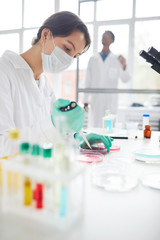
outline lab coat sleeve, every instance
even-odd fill
[[[15,126],[13,118],[13,104],[11,92],[11,88],[10,83],[6,75],[1,71],[0,72],[0,157],[4,156],[8,153],[6,153],[6,148],[8,152],[9,150],[10,152],[9,146],[8,133],[8,129],[15,128]]]
[[[12,150],[11,142],[8,137],[8,131],[12,128],[16,128],[16,126],[14,122],[14,109],[12,97],[11,88],[12,87],[6,74],[4,74],[1,70],[0,72],[0,125],[0,158],[5,156],[9,156],[11,153],[13,149]],[[43,119],[40,120],[42,121],[37,122],[31,126],[20,129],[20,142],[24,139],[29,141],[35,139],[35,134],[38,141],[38,142],[43,143],[51,142],[54,144],[58,142],[61,142],[62,140],[61,136],[59,132],[53,125],[51,119],[51,115],[49,114]],[[51,101],[51,106],[55,100],[55,98],[54,94],[52,94]]]
[[[62,137],[60,133],[54,126],[51,120],[51,116],[49,116],[47,117],[36,125],[37,126],[33,126],[31,130],[33,136],[33,132],[36,132],[37,134],[38,141],[42,144],[45,143],[52,143],[54,145],[63,141]]]
[[[91,69],[92,63],[92,59],[91,57],[88,63],[88,65],[86,71],[85,78],[85,82],[84,86],[85,88],[89,88],[91,87],[92,79],[92,73]],[[90,103],[90,95],[89,93],[85,93],[83,97],[83,103]]]
[[[41,139],[41,142],[50,142],[54,144],[58,142],[62,142],[63,141],[62,137],[60,133],[54,126],[52,122],[51,117],[53,110],[53,104],[56,100],[56,99],[55,95],[53,91],[51,91],[51,96],[50,111],[50,115],[49,115],[43,120],[38,124],[38,127],[40,130],[39,138]],[[37,129],[37,126],[36,127]]]
[[[11,86],[9,81],[6,75],[1,71],[0,72],[0,135],[1,135],[7,131],[8,131],[8,126],[10,126],[10,128],[15,128],[15,126],[13,116],[13,104],[11,90]]]
[[[131,80],[131,76],[127,68],[124,70],[123,69],[121,65],[120,68],[120,77],[123,83],[124,81],[124,83],[130,81]]]

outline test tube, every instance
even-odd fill
[[[40,164],[40,159],[41,149],[39,145],[38,144],[34,144],[32,145],[31,156],[31,163],[37,166],[38,165]]]
[[[30,206],[32,203],[32,195],[31,182],[29,178],[26,178],[24,182],[24,205],[26,206]]]
[[[54,161],[53,163],[52,151],[53,153],[53,148],[52,144],[44,144],[42,149],[43,161],[43,166],[47,167],[45,168],[49,168],[53,167]]]
[[[20,152],[21,158],[23,162],[23,163],[28,164],[30,163],[30,151],[31,147],[29,142],[22,142],[20,145]]]
[[[36,188],[35,188],[33,196],[36,203],[35,207],[38,209],[42,209],[43,207],[43,185],[41,183],[37,183],[36,186]]]

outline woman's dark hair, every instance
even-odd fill
[[[86,26],[79,17],[75,14],[71,12],[65,11],[60,11],[62,12],[58,12],[52,15],[44,21],[43,25],[39,28],[37,35],[37,36],[32,43],[32,45],[34,45],[39,41],[41,37],[41,33],[44,28],[48,28],[51,32],[53,36],[60,36],[65,37],[69,35],[75,31],[79,31],[83,33],[85,37],[86,44],[83,52],[87,51],[90,46],[91,42],[90,37],[88,30]]]

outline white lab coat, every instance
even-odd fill
[[[55,142],[53,141],[59,137],[60,137],[58,131],[54,127],[51,121],[51,117],[52,105],[55,100],[55,96],[47,79],[45,75],[41,74],[39,81],[39,88],[36,82],[32,70],[25,60],[19,55],[15,53],[10,51],[6,51],[0,59],[0,157],[10,154],[10,148],[8,138],[8,130],[12,128],[20,128],[21,136],[25,137],[25,135],[29,133],[33,135],[37,134],[38,139],[40,136],[49,141]]]
[[[91,57],[88,63],[88,66],[86,71],[85,82],[85,88],[116,88],[118,87],[118,83],[119,77],[123,82],[127,82],[130,78],[130,75],[127,70],[123,70],[122,66],[116,56],[111,52],[110,53],[105,60],[103,62],[102,58],[99,53],[96,54]],[[118,94],[91,94],[85,93],[84,95],[83,102],[85,103],[89,103],[90,105],[89,122],[89,126],[94,127],[102,127],[102,118],[105,114],[105,110],[109,109],[112,114],[116,114],[117,113],[118,101]]]

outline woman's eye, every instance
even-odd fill
[[[68,47],[64,46],[65,51],[70,52],[71,51]]]

